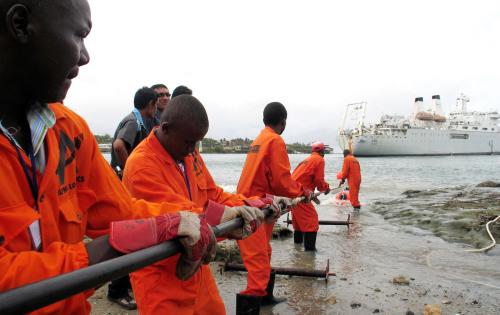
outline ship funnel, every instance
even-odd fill
[[[442,115],[443,113],[440,97],[440,95],[433,95],[432,98],[433,107],[432,109],[436,115]]]
[[[415,115],[421,111],[423,102],[423,97],[417,97],[416,99],[415,97],[414,110],[414,115]]]

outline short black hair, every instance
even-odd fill
[[[171,98],[173,98],[180,95],[192,95],[192,90],[185,86],[181,85],[174,89],[172,93]]]
[[[164,88],[168,89],[166,85],[162,84],[155,84],[151,86],[151,89],[155,90],[156,89],[160,88]]]
[[[140,110],[144,109],[151,101],[156,101],[158,97],[157,93],[151,88],[147,87],[142,87],[142,88],[138,90],[135,94],[134,99],[134,107]]]
[[[287,113],[286,109],[283,104],[282,104],[278,102],[272,102],[268,104],[267,104],[263,112],[263,121],[265,125],[275,126],[276,125],[287,118]]]
[[[176,98],[171,100],[169,104],[162,113],[160,121],[161,123],[166,122],[173,126],[187,126],[185,125],[194,126],[203,130],[208,130],[209,126],[209,121],[207,113],[204,107],[200,101],[191,95],[180,95]]]
[[[345,149],[344,151],[343,149],[343,153],[344,157],[351,154],[351,151],[349,149]]]

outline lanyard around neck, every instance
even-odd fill
[[[139,129],[139,131],[141,127],[145,129],[144,130],[148,131],[148,130],[145,125],[141,114],[137,108],[134,108],[132,111],[136,119]]]
[[[32,166],[30,175],[30,170],[24,160],[17,144],[10,141],[16,150],[20,164],[21,164],[30,188],[35,203],[34,207],[38,212],[38,200],[39,188],[37,180],[37,172],[36,161],[33,150],[33,146],[30,139],[28,146],[28,154],[30,158]]]

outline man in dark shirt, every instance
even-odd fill
[[[132,112],[122,119],[115,132],[112,145],[113,149],[111,153],[111,165],[115,170],[123,170],[128,157],[134,148],[144,139],[148,136],[154,125],[154,116],[156,112],[156,106],[158,98],[158,94],[152,89],[147,87],[143,87],[136,92],[134,99],[134,108]]]
[[[157,110],[156,106],[158,98],[158,94],[152,89],[147,87],[143,87],[136,92],[134,99],[134,108],[132,112],[122,119],[115,132],[112,146],[111,159],[111,165],[120,178],[127,159],[134,148],[144,139],[149,135],[154,125],[154,116]],[[125,276],[111,282],[108,288],[108,299],[127,309],[133,310],[137,308],[135,301],[129,294],[131,287],[129,276]]]

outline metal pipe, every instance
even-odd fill
[[[174,255],[182,251],[182,245],[176,240],[172,240],[157,245],[99,263],[94,265],[13,289],[0,293],[0,314],[18,314],[27,313],[87,290],[92,289],[112,280],[117,279],[137,270]],[[212,228],[216,237],[222,236],[243,225],[243,218],[238,218],[218,225]],[[303,197],[294,198],[291,204],[296,205],[304,199]],[[269,209],[262,209],[266,217],[273,212]],[[291,209],[282,209],[282,214],[287,212]]]
[[[319,220],[318,223],[320,225],[345,225],[349,228],[352,223],[353,225],[353,223],[350,219],[350,215],[349,213],[346,221],[338,220]],[[288,226],[294,222],[288,218],[290,217],[287,216],[287,219],[282,222],[285,223],[286,223],[288,228]]]
[[[331,220],[333,221],[323,220],[319,220],[319,225],[345,225],[349,226],[349,225],[353,224],[353,222],[348,220],[346,221],[339,221]],[[292,224],[292,220],[286,220],[282,222],[289,224]]]
[[[273,271],[277,274],[281,275],[296,276],[306,277],[321,278],[325,278],[325,281],[328,281],[329,276],[335,276],[335,273],[331,273],[329,270],[330,263],[328,258],[327,264],[324,270],[320,270],[299,268],[271,267],[272,271]],[[230,263],[225,263],[223,267],[223,271],[247,271],[244,265],[240,264]]]

